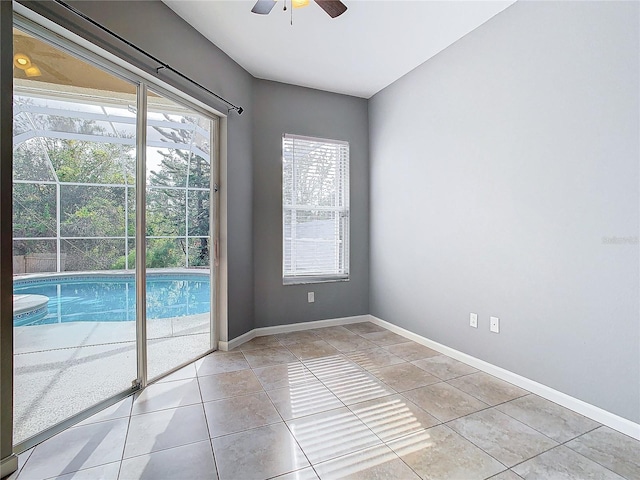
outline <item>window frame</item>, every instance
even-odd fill
[[[283,133],[282,137],[281,150],[282,172],[282,276],[283,285],[293,285],[350,281],[350,145],[348,141]],[[346,157],[337,160],[336,170],[340,172],[338,197],[342,199],[341,204],[328,207],[315,204],[305,206],[318,206],[322,210],[334,212],[335,218],[341,222],[340,226],[335,225],[338,232],[342,232],[342,236],[338,233],[335,238],[341,242],[335,253],[336,264],[340,264],[339,258],[343,257],[342,263],[337,272],[327,271],[323,273],[304,274],[291,268],[287,272],[286,254],[288,241],[292,242],[292,237],[287,238],[286,234],[287,226],[286,220],[288,212],[294,212],[300,209],[295,203],[291,205],[285,204],[287,195],[285,178],[286,174],[285,165],[285,146],[287,142],[295,142],[296,140],[310,142],[321,143],[342,148],[341,154]],[[296,190],[292,185],[290,198],[295,198]]]

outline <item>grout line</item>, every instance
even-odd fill
[[[623,478],[627,478],[621,474],[614,471],[610,468],[604,465],[597,460],[589,457],[582,453],[577,451],[570,446],[566,444],[583,436],[605,426],[601,424],[598,426],[571,439],[564,442],[561,445],[569,449],[573,452],[578,454],[587,459]],[[616,431],[612,429],[614,432],[619,433],[626,436],[625,434]],[[630,436],[631,440],[638,441],[631,437]]]
[[[204,439],[199,440],[189,441],[186,443],[180,445],[176,445],[142,453],[121,459],[121,463],[125,461],[162,452],[179,448],[209,441],[212,439],[210,438]],[[114,463],[113,461],[108,463]]]
[[[27,458],[22,466],[20,467],[14,472],[11,475],[14,473],[16,474],[15,480],[19,480],[19,477],[27,463],[31,457],[37,445],[28,450],[28,452],[30,452],[27,456]],[[21,455],[21,454],[18,454],[18,458]],[[27,452],[23,452],[22,454],[23,454]]]
[[[493,404],[489,403],[485,400],[481,398],[477,395],[473,393],[465,391],[461,388],[451,384],[450,381],[461,377],[456,378],[452,379],[444,381],[444,382],[462,392],[492,407],[496,407],[504,404],[531,394],[531,392],[526,391],[526,393],[522,395],[519,395],[510,399]],[[521,423],[525,423],[522,420]]]
[[[561,444],[555,440],[539,432],[532,427],[519,420],[509,416],[511,418],[515,421],[531,429],[547,438],[557,444],[540,452],[526,459],[511,466],[505,465],[506,469],[510,469],[525,462],[537,457],[538,456],[560,446]],[[461,433],[456,430],[452,427],[449,428],[484,452],[504,465],[505,463],[501,462],[482,447],[478,445],[468,438]],[[491,409],[496,407],[489,407],[465,416],[450,420],[448,423],[461,419],[479,412],[484,411]],[[498,412],[503,413],[499,409]]]
[[[544,436],[549,439],[555,442],[559,445],[563,445],[583,435],[600,427],[600,425],[591,429],[587,432],[582,433],[568,440],[561,442],[551,437],[543,432],[537,428],[513,416],[508,413],[498,409],[499,412],[521,423]],[[521,396],[506,402],[495,405],[495,407],[501,406],[523,397],[530,395],[536,395],[530,392],[528,395]]]
[[[505,467],[505,469],[510,469],[510,467],[485,450],[485,449],[478,445],[473,441],[462,434],[447,424],[449,422],[441,424],[453,432],[457,435],[477,448],[482,452],[487,455],[494,460]],[[458,418],[463,418],[462,416]],[[456,420],[458,419],[453,419]]]
[[[216,478],[220,480],[220,475],[217,458],[216,459],[215,451],[213,445],[213,438],[209,437],[209,442],[211,450],[214,463],[214,467],[216,472]]]
[[[309,464],[309,466],[313,468],[313,466],[306,453],[291,430],[289,426],[271,398],[266,391],[263,386],[264,393],[275,410],[280,417],[283,423],[289,434],[300,450]],[[291,472],[285,472],[278,475],[278,476],[290,473],[296,470],[292,470]],[[255,376],[255,372],[251,371],[253,372]]]
[[[548,452],[561,446],[561,444],[558,444],[537,454],[532,457],[528,458],[513,465],[507,468],[512,469],[542,455]]]

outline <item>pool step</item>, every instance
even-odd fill
[[[15,326],[21,326],[47,313],[47,307],[49,299],[47,296],[34,294],[20,294],[13,296],[13,318]]]

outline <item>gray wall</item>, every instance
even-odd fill
[[[263,80],[254,80],[253,126],[254,162],[254,259],[256,327],[268,326],[364,314],[368,313],[369,266],[368,189],[368,119],[367,100]],[[349,141],[350,145],[350,214],[351,256],[349,281],[306,285],[282,285],[282,133],[288,133]],[[307,291],[315,291],[315,303],[307,303]]]
[[[561,391],[636,422],[640,421],[639,235],[638,2],[518,2],[487,23],[370,99],[371,204],[371,314]],[[489,315],[501,317],[501,332],[497,335],[489,332]],[[469,312],[479,313],[479,329],[469,328]],[[614,245],[602,241],[604,237],[635,237]]]
[[[244,115],[230,114],[228,118],[228,177],[227,181],[228,219],[228,313],[229,340],[253,329],[252,198],[252,76],[162,3],[158,1],[75,1],[70,3],[85,14],[235,104],[245,107]],[[21,1],[27,6],[139,67],[151,70],[154,65],[122,44],[51,2],[37,2]],[[226,107],[201,91],[181,82],[174,74],[166,73],[160,77],[221,111],[226,112]]]

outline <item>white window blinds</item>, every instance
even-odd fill
[[[285,284],[347,279],[349,271],[349,144],[345,142],[285,134],[283,138],[283,280]]]

